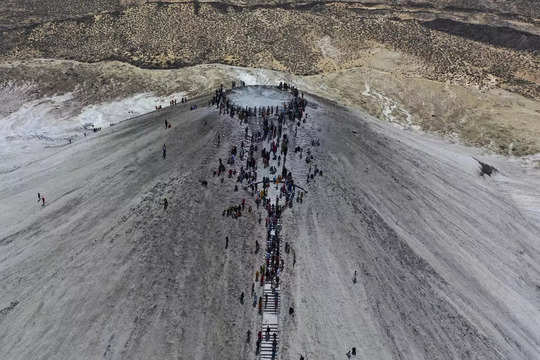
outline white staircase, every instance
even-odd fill
[[[262,322],[261,326],[262,340],[260,345],[258,359],[277,359],[278,348],[280,339],[279,322],[280,306],[281,302],[280,291],[280,286],[274,287],[271,281],[265,281],[262,296]],[[265,251],[263,251],[263,260],[266,264],[267,251],[270,247],[272,239],[279,238],[279,231],[281,228],[281,223],[278,218],[278,223],[275,227],[271,224],[270,236],[267,240]],[[279,243],[279,251],[281,257],[282,253],[282,241],[278,239]],[[269,254],[270,258],[274,254]],[[274,346],[274,338],[276,342]]]

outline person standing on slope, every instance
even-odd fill
[[[260,350],[261,340],[262,339],[258,338],[256,344],[256,349],[255,354],[258,355],[259,355]]]
[[[162,151],[163,159],[167,158],[166,157],[166,145],[164,144],[162,148]]]

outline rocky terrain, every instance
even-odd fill
[[[305,7],[310,7],[310,4],[327,4],[336,3],[355,4],[367,9],[372,9],[378,12],[391,11],[404,11],[427,14],[434,13],[454,14],[452,16],[463,16],[467,15],[472,18],[476,16],[483,18],[497,18],[528,21],[532,19],[537,21],[540,13],[534,1],[528,0],[505,1],[497,0],[439,0],[427,2],[420,0],[347,0],[323,1],[272,0],[268,1],[258,0],[230,0],[218,1],[200,0],[195,2],[186,0],[119,0],[83,2],[78,0],[52,0],[45,2],[34,0],[6,0],[0,6],[3,27],[19,27],[23,25],[61,19],[81,17],[104,12],[117,12],[131,6],[138,6],[146,4],[163,4],[186,3],[191,4],[195,7],[205,3],[213,4],[217,3],[236,8],[271,8],[282,7],[286,8]]]
[[[196,95],[217,83],[233,79],[235,72],[228,72],[222,64],[279,71],[280,77],[302,78],[309,90],[348,105],[360,107],[384,120],[392,120],[459,139],[467,144],[483,146],[500,153],[516,155],[535,154],[540,148],[538,142],[540,83],[538,8],[530,1],[451,1],[426,3],[414,2],[324,2],[310,3],[284,2],[168,2],[134,1],[103,2],[56,1],[44,2],[11,0],[0,5],[0,58],[1,88],[24,92],[21,102],[46,94],[64,94],[77,88],[75,99],[84,106],[149,91],[165,96],[180,92]],[[220,64],[222,70],[208,74],[196,67],[200,64]],[[129,69],[124,64],[149,69],[172,70],[169,74]],[[72,60],[73,62],[42,61],[43,58]],[[202,83],[213,78],[211,85]],[[35,89],[30,96],[28,88]]]
[[[225,63],[238,66],[261,67],[301,74],[311,74],[355,67],[367,49],[383,46],[417,57],[421,66],[418,74],[440,81],[452,81],[485,86],[494,83],[532,97],[538,97],[538,59],[535,53],[539,48],[539,35],[506,28],[493,30],[491,25],[465,24],[448,20],[423,21],[406,11],[374,13],[355,3],[310,4],[300,7],[264,7],[246,8],[215,3],[199,4],[196,8],[190,3],[160,3],[130,7],[120,12],[106,12],[75,19],[68,18],[5,31],[6,36],[2,44],[2,52],[9,58],[60,58],[91,62],[114,59],[143,67],[158,68],[173,68],[204,63]],[[498,36],[501,31],[506,32],[504,37]]]

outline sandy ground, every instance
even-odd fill
[[[306,185],[302,180],[308,166],[294,155],[287,161],[299,183],[309,189],[305,200],[283,216],[283,234],[296,251],[297,263],[293,270],[287,257],[282,290],[283,307],[295,306],[295,318],[282,314],[281,359],[295,359],[302,353],[310,359],[345,359],[345,352],[355,345],[361,359],[540,359],[540,248],[538,227],[540,174],[531,161],[508,160],[390,124],[381,123],[366,114],[310,95],[309,119],[293,142],[308,149],[311,138],[320,137],[322,146],[313,148],[316,163],[325,173]],[[233,184],[228,178],[223,185],[211,175],[218,159],[242,139],[239,123],[219,116],[215,110],[202,107],[189,112],[189,103],[129,120],[73,144],[41,150],[38,158],[21,156],[19,164],[11,171],[0,174],[0,346],[6,359],[135,358],[190,359],[253,358],[252,348],[245,344],[245,330],[258,326],[255,310],[238,302],[240,291],[249,291],[255,266],[254,241],[265,234],[253,215],[234,220],[221,215],[223,209],[246,195],[232,190]],[[494,165],[501,171],[494,178],[480,177],[474,156]],[[45,208],[36,204],[38,190],[48,199]],[[224,236],[231,237],[231,249],[224,251]],[[215,146],[216,132],[222,133],[222,146]],[[162,144],[167,143],[167,159],[161,159]],[[160,203],[165,196],[170,202],[166,212]],[[172,129],[164,130],[164,119],[172,122]],[[352,284],[353,271],[358,270],[358,283]],[[200,186],[201,178],[209,181],[208,188]]]

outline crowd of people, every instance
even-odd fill
[[[212,174],[219,177],[222,184],[226,177],[235,181],[234,191],[238,191],[239,186],[244,188],[254,201],[260,224],[262,219],[261,211],[265,214],[266,240],[263,248],[264,262],[255,270],[255,280],[252,284],[251,295],[253,305],[261,316],[273,300],[273,309],[277,309],[281,275],[285,268],[284,254],[281,254],[281,217],[285,209],[303,201],[305,190],[297,185],[292,172],[286,164],[291,136],[297,137],[299,128],[306,120],[305,114],[307,102],[297,89],[285,83],[280,83],[277,89],[292,93],[290,101],[278,106],[239,106],[231,101],[222,84],[208,104],[216,107],[220,114],[239,121],[243,137],[239,145],[231,145],[225,160],[219,159],[217,168]],[[255,352],[259,356],[261,349],[261,344],[264,340],[272,344],[271,349],[272,359],[277,355],[277,339],[275,331],[270,337],[270,326],[263,335],[263,330],[257,332]],[[232,205],[223,210],[223,215],[237,219],[246,211],[253,212],[251,205],[246,205],[246,199],[242,199],[241,203]],[[292,256],[292,267],[296,265],[296,256],[291,244],[285,242],[285,253]],[[257,287],[264,289],[264,284],[270,284],[271,294],[258,295]],[[303,149],[297,146],[294,153],[302,157]],[[262,248],[259,242],[255,240],[255,254]],[[247,343],[251,338],[251,330],[246,330]],[[313,155],[308,151],[308,163],[313,160]],[[291,305],[289,315],[294,317],[294,309]],[[315,146],[320,144],[318,139],[310,145]],[[217,133],[217,144],[220,145],[220,135]],[[254,123],[259,124],[259,128],[252,128]],[[241,293],[241,304],[245,293]],[[311,170],[308,177],[312,175]]]
[[[232,145],[224,162],[220,157],[216,168],[213,172],[214,177],[219,177],[222,184],[227,177],[235,182],[234,191],[238,191],[240,185],[251,197],[255,205],[259,224],[261,224],[264,212],[266,235],[266,246],[262,248],[265,259],[255,272],[255,280],[252,284],[251,294],[253,306],[257,308],[258,312],[261,316],[273,301],[273,308],[277,313],[281,274],[285,268],[284,254],[281,254],[281,216],[286,209],[293,206],[293,202],[302,203],[306,191],[296,184],[292,171],[286,165],[292,127],[295,139],[298,134],[298,128],[307,121],[305,114],[307,102],[297,89],[285,83],[280,83],[277,89],[290,92],[293,96],[290,101],[278,106],[239,106],[230,101],[222,85],[216,91],[208,105],[217,107],[220,115],[227,115],[233,119],[238,119],[242,129],[243,140],[237,145]],[[260,354],[262,341],[271,342],[271,357],[276,358],[278,342],[275,330],[271,336],[271,327],[267,327],[263,339],[263,331],[258,331],[255,347],[256,356]],[[244,197],[240,202],[229,206],[223,210],[223,216],[239,219],[243,214],[255,212]],[[312,180],[317,175],[321,176],[322,172],[315,164],[312,168],[313,155],[308,148],[305,159],[309,166],[307,181]],[[291,243],[286,242],[284,252],[292,257],[292,268],[296,263],[296,255]],[[259,124],[259,128],[250,131],[250,121],[254,117],[257,121],[251,122]],[[302,160],[303,148],[296,146],[294,152]],[[261,245],[255,239],[255,255],[261,250]],[[263,291],[265,284],[270,285],[271,295]],[[166,144],[162,145],[162,158],[166,158]],[[319,140],[315,139],[311,141],[311,146],[320,146]],[[247,342],[251,342],[251,330],[247,329]],[[225,237],[225,249],[229,248],[229,236]],[[288,316],[294,317],[294,309],[291,305]],[[218,146],[222,143],[219,132],[216,137]],[[172,125],[165,119],[165,128],[169,129]],[[244,291],[240,296],[240,303],[244,304]],[[168,205],[168,201],[164,199],[163,206],[166,211]],[[170,106],[176,105],[176,100],[171,100]],[[46,201],[39,193],[38,200]],[[262,290],[257,291],[256,283]],[[182,103],[188,100],[181,98]],[[191,110],[197,108],[192,105]],[[242,81],[241,86],[246,86]]]

